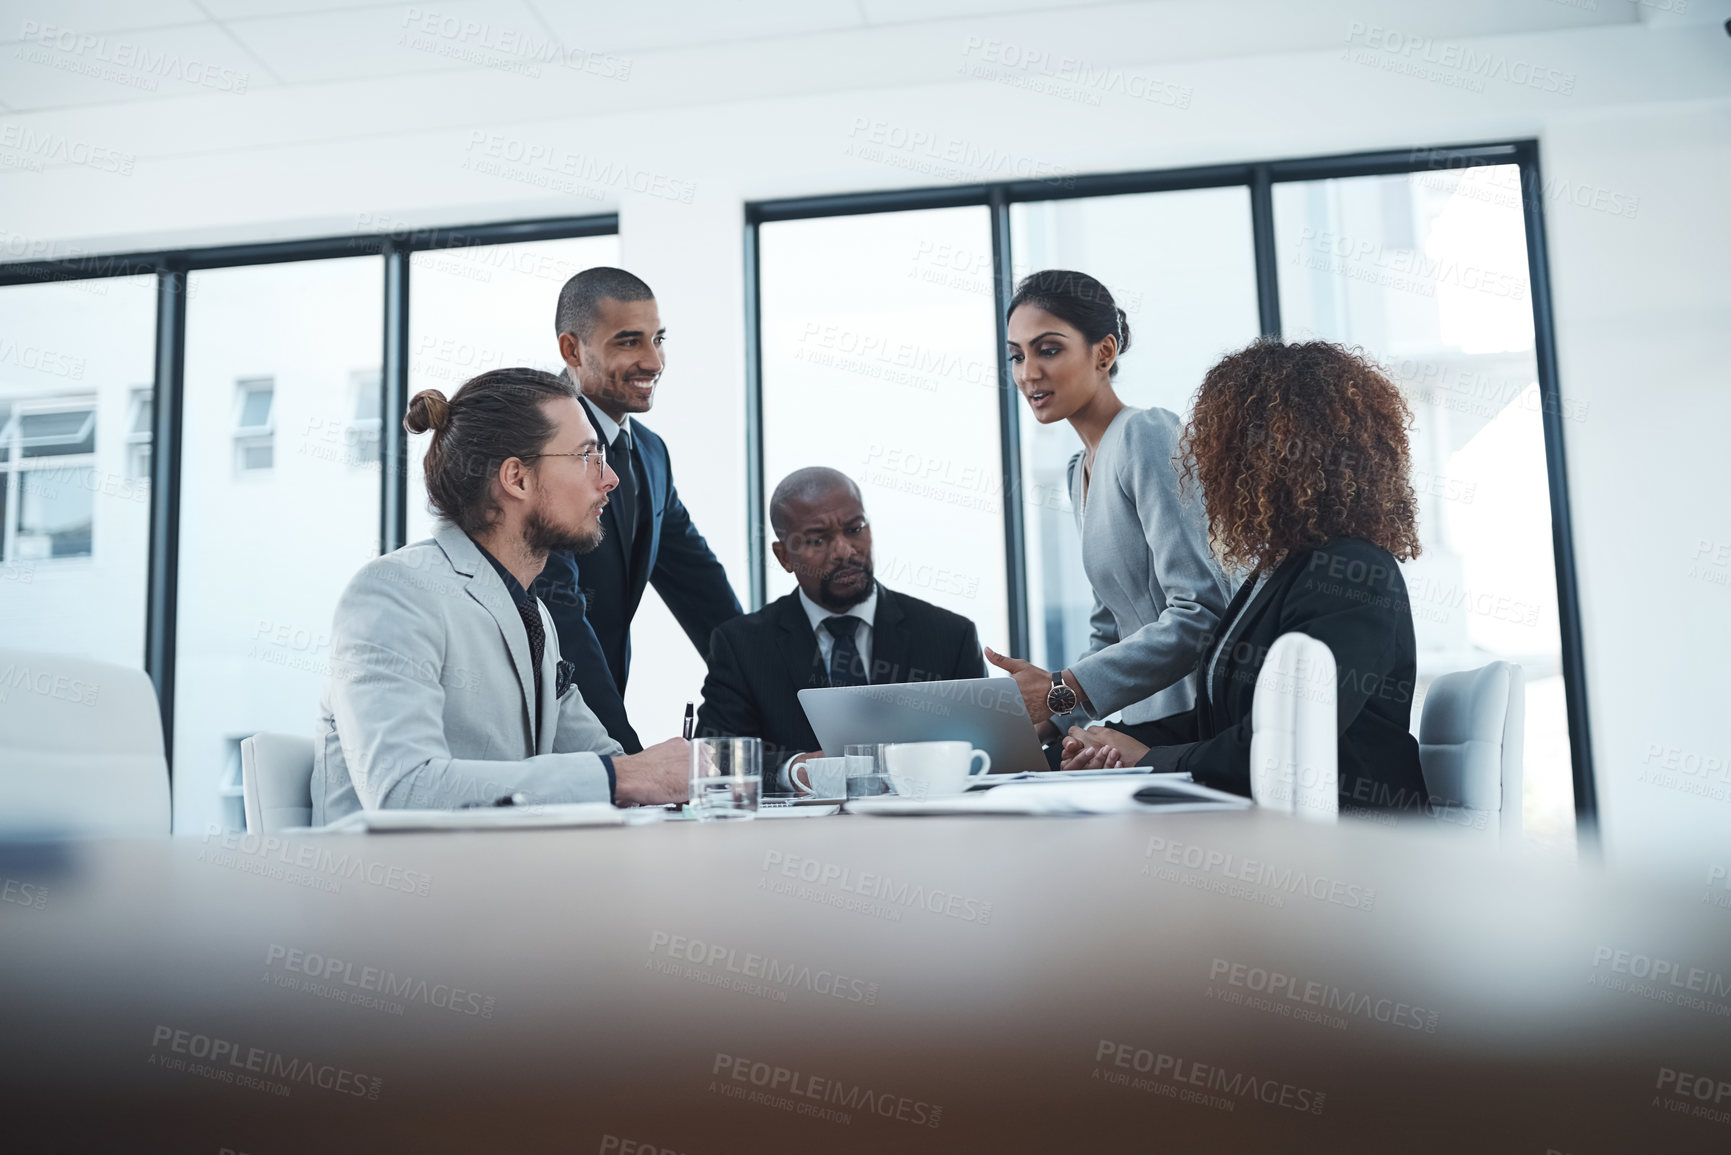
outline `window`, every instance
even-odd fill
[[[1580,622],[1560,620],[1558,582],[1573,587],[1572,558],[1553,552],[1551,486],[1563,484],[1548,455],[1545,426],[1581,418],[1539,381],[1520,163],[1535,151],[1531,142],[1076,179],[1056,193],[1025,182],[748,205],[756,240],[757,396],[766,489],[802,458],[856,463],[879,531],[879,555],[908,551],[930,566],[984,567],[1004,553],[1006,520],[951,508],[952,479],[1001,495],[1009,479],[981,433],[994,419],[943,378],[946,365],[969,365],[969,343],[1008,301],[1016,279],[1038,268],[1078,268],[1103,280],[1129,314],[1132,342],[1116,383],[1125,402],[1187,414],[1205,369],[1265,331],[1358,345],[1386,366],[1416,414],[1411,446],[1425,555],[1406,568],[1420,650],[1414,729],[1422,718],[1422,692],[1437,675],[1503,659],[1523,666],[1527,681],[1524,824],[1529,840],[1564,850],[1574,846],[1576,773],[1591,775],[1578,662],[1562,650]],[[1078,443],[1065,427],[1041,427],[1016,407],[1020,492],[1019,557],[978,577],[997,601],[967,605],[932,598],[975,619],[986,642],[1006,622],[1003,606],[1027,607],[1027,655],[1053,669],[1085,649],[1092,592],[1080,566],[1065,474]],[[890,452],[915,475],[893,495],[873,492]],[[771,597],[790,585],[771,563],[762,586]],[[881,530],[888,520],[903,537],[888,551]],[[985,304],[984,318],[961,303],[969,294]],[[958,207],[926,209],[937,198]]]
[[[512,244],[476,246],[420,252],[411,255],[409,374],[408,396],[432,387],[450,398],[467,379],[497,367],[526,366],[563,373],[553,321],[558,295],[566,280],[586,268],[619,264],[619,242],[616,234]],[[432,535],[435,517],[426,500],[422,462],[430,434],[409,439],[407,541],[422,540]]]
[[[379,461],[381,386],[381,374],[375,370],[362,370],[350,374],[351,393],[353,397],[352,418],[345,432],[345,441],[348,451],[347,462],[351,468],[376,467]]]
[[[274,391],[273,378],[242,379],[237,384],[237,413],[235,435],[235,469],[238,474],[268,470],[274,467],[274,436],[272,422]]]
[[[134,480],[148,483],[151,475],[151,442],[153,417],[153,391],[146,386],[132,389],[126,427],[127,476]]]
[[[72,408],[64,401],[49,401],[11,407],[8,416],[0,422],[0,468],[6,472],[4,542],[0,544],[0,556],[18,563],[61,558],[86,558],[92,555],[95,496],[95,401],[87,399]]]
[[[1404,566],[1419,646],[1419,683],[1412,721],[1418,726],[1424,690],[1437,675],[1502,659],[1524,667],[1526,679],[1523,817],[1529,839],[1559,847],[1573,846],[1574,810],[1545,452],[1518,168],[1512,165],[1485,165],[1400,175],[1276,184],[1274,202],[1282,319],[1289,340],[1314,336],[1360,346],[1382,363],[1405,395],[1416,421],[1410,439],[1423,554]]]
[[[996,325],[990,275],[958,278],[934,259],[937,253],[991,253],[989,212],[978,206],[772,222],[759,225],[765,502],[780,479],[802,466],[829,465],[857,480],[871,524],[877,577],[889,588],[952,610],[975,621],[983,644],[1009,649]],[[770,564],[765,596],[775,598],[794,589],[793,576]]]
[[[378,553],[381,485],[377,471],[351,468],[345,430],[354,412],[356,379],[379,374],[384,297],[382,260],[357,257],[196,271],[189,274],[184,376],[176,693],[173,705],[174,815],[177,830],[199,831],[235,820],[228,790],[235,737],[265,730],[308,734],[330,663],[329,635],[335,602],[356,571]],[[228,484],[248,444],[258,447],[265,465],[245,473],[247,485]]]
[[[69,654],[137,667],[143,664],[150,489],[131,477],[126,458],[135,384],[152,380],[155,345],[155,277],[139,276],[0,287],[0,312],[15,340],[12,353],[0,360],[0,646]]]
[[[1024,203],[1011,206],[1012,244],[1018,275],[1044,268],[1080,269],[1103,281],[1127,315],[1131,341],[1114,384],[1120,398],[1132,406],[1165,408],[1185,418],[1204,371],[1227,352],[1251,342],[1259,334],[1258,311],[1248,189],[1235,187]],[[1022,409],[1020,422],[1032,660],[1050,669],[1061,669],[1082,656],[1089,643],[1093,593],[1084,572],[1067,484],[1067,466],[1081,444],[1066,422],[1043,427]]]

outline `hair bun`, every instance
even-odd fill
[[[1131,333],[1126,311],[1121,307],[1116,307],[1115,311],[1117,316],[1119,345],[1117,354],[1121,355],[1129,349],[1131,344]]]
[[[441,391],[434,389],[425,389],[416,394],[410,401],[404,420],[404,427],[408,432],[416,434],[431,430],[436,433],[445,428],[449,420],[450,404]]]

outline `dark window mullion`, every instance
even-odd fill
[[[144,665],[156,688],[162,722],[164,747],[173,780],[174,700],[177,617],[181,466],[186,328],[186,270],[166,266],[158,270],[155,366],[152,393],[150,496],[145,645]]]

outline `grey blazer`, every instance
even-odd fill
[[[599,757],[623,752],[583,701],[574,684],[557,698],[558,636],[545,606],[540,607],[546,635],[540,702],[531,702],[534,686],[527,633],[503,581],[467,535],[453,524],[441,522],[435,536],[374,560],[357,572],[337,604],[331,636],[331,668],[322,694],[314,744],[311,824],[323,825],[363,808],[450,808],[520,791],[536,802],[609,801],[609,777]]]
[[[1182,494],[1176,456],[1181,427],[1178,417],[1165,409],[1127,407],[1114,418],[1098,445],[1085,504],[1081,452],[1070,459],[1068,481],[1081,544],[1083,567],[1095,595],[1088,652],[1070,666],[1099,718],[1122,710],[1125,722],[1143,722],[1191,711],[1194,706],[1193,672],[1229,601],[1229,584],[1209,548],[1205,514],[1198,494]],[[1082,721],[1080,709],[1059,724]]]

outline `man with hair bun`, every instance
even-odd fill
[[[491,370],[467,382],[449,399],[432,389],[413,397],[403,424],[410,433],[432,433],[424,464],[428,497],[442,518],[433,537],[371,561],[351,580],[336,608],[331,635],[331,667],[320,702],[311,786],[312,823],[321,826],[363,809],[446,809],[510,798],[530,803],[611,802],[621,805],[679,802],[687,797],[689,747],[681,737],[627,755],[584,702],[547,610],[529,591],[553,551],[588,552],[603,540],[602,515],[618,480],[570,382],[531,368]]]

